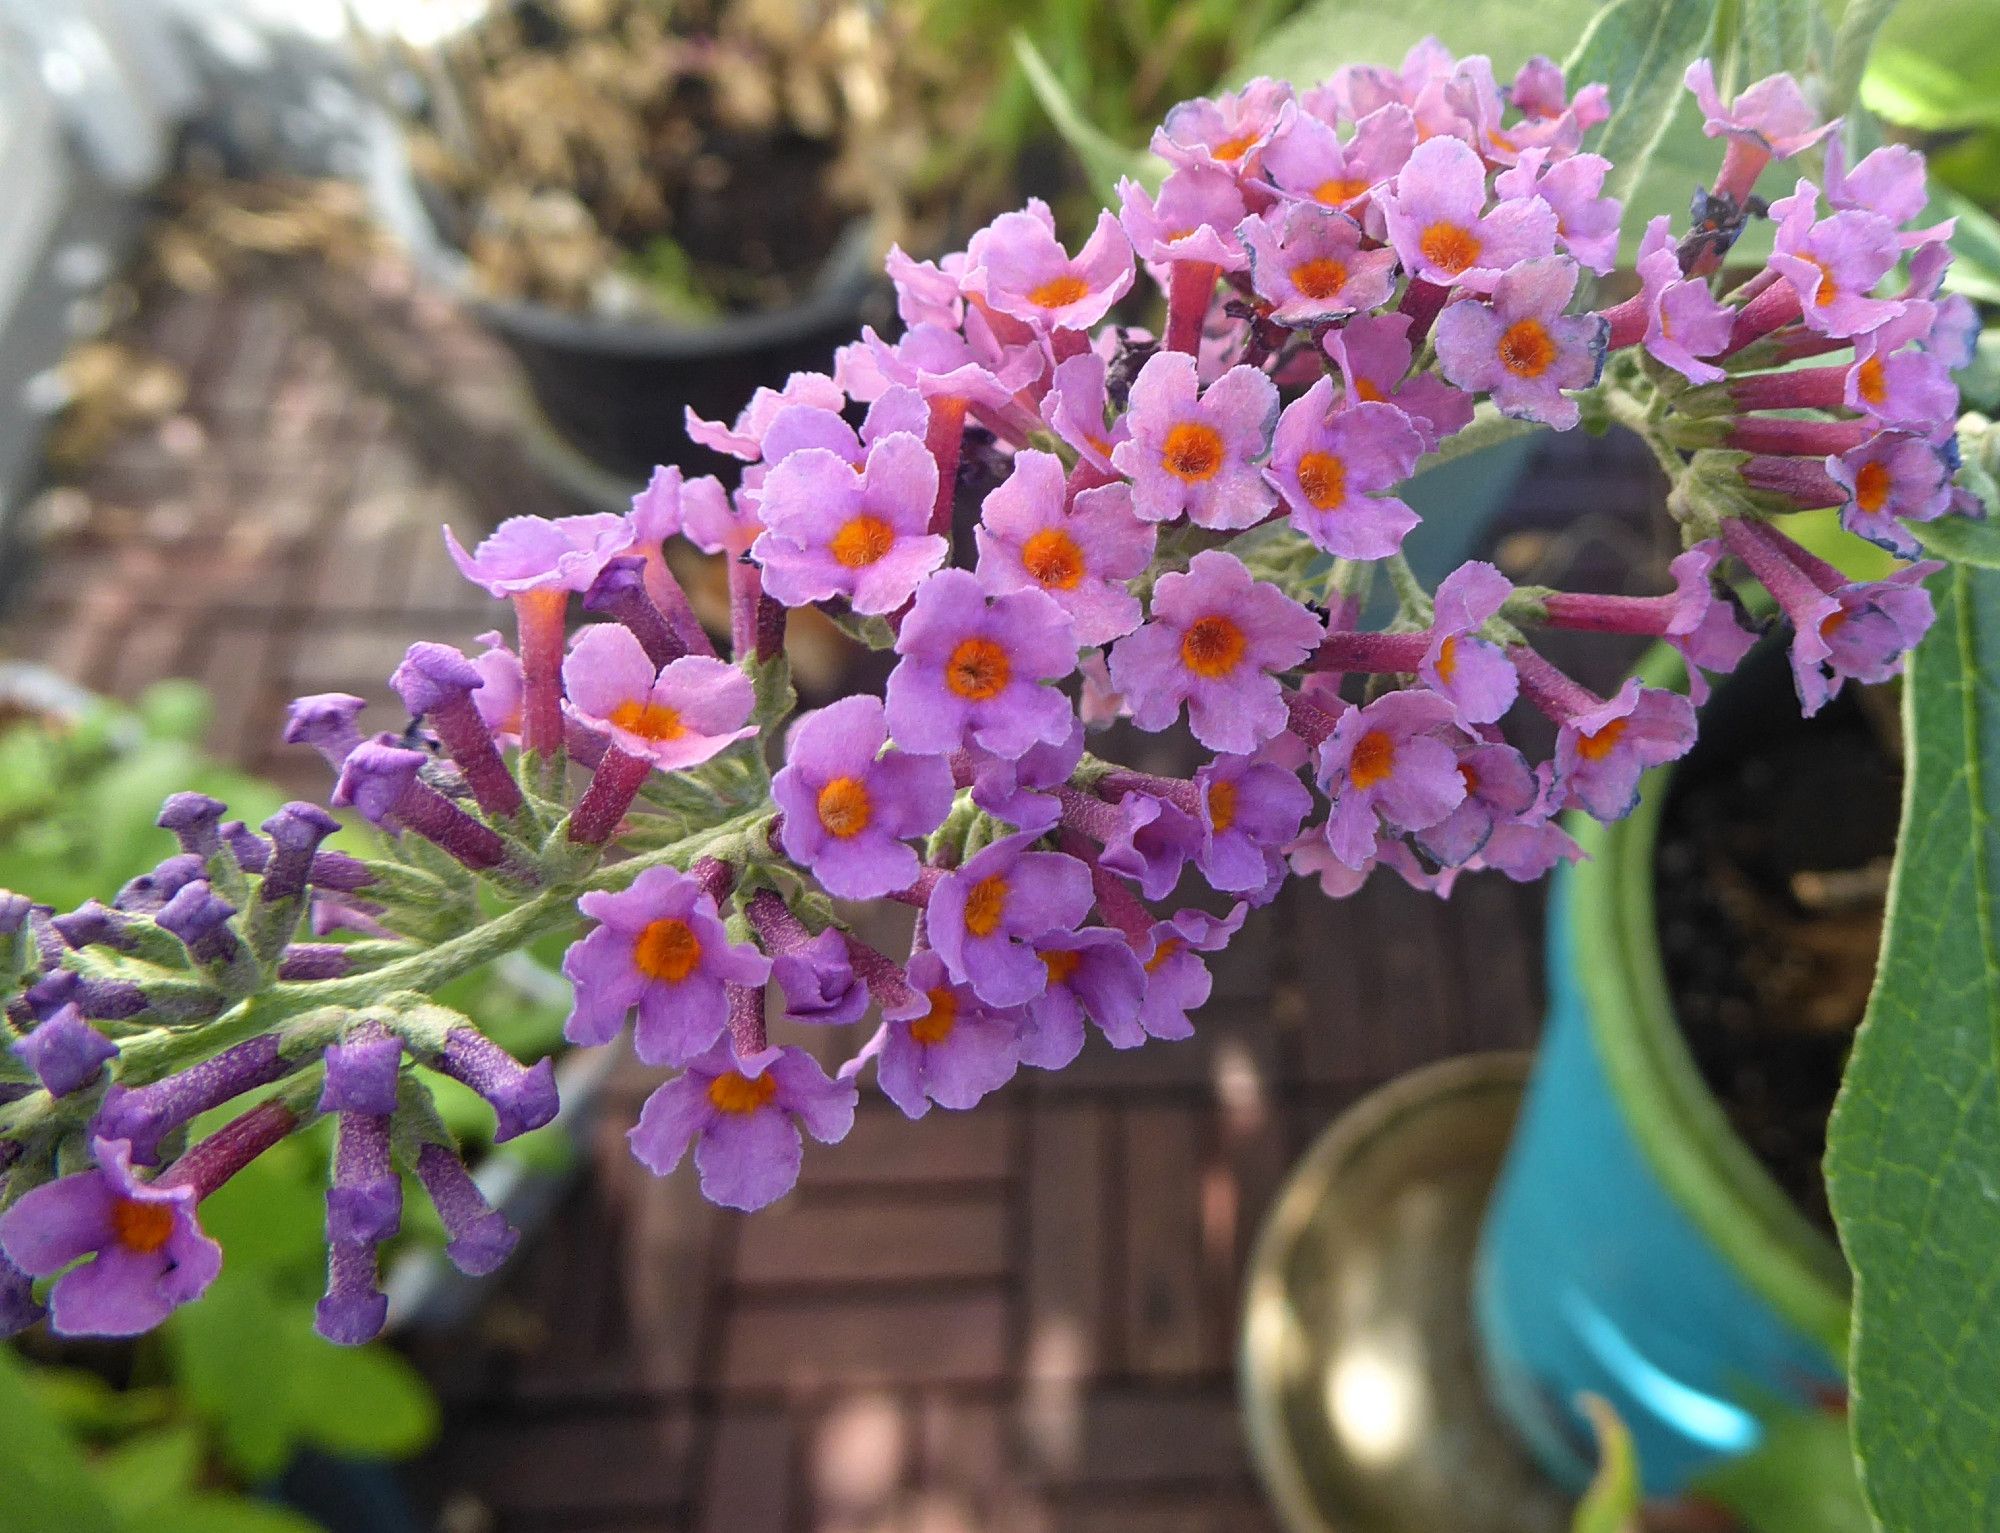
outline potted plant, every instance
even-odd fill
[[[294,803],[256,835],[219,825],[220,806],[176,795],[162,813],[183,847],[106,908],[50,914],[0,900],[17,1059],[1,1109],[0,1274],[11,1320],[75,1332],[142,1328],[202,1300],[223,1260],[201,1208],[272,1150],[335,1119],[323,1336],[362,1344],[385,1323],[379,1261],[414,1173],[466,1272],[491,1271],[517,1238],[471,1180],[429,1080],[439,1072],[475,1092],[499,1142],[546,1124],[558,1105],[550,1066],[516,1059],[447,989],[510,951],[561,944],[575,1045],[632,1044],[662,1076],[628,1138],[639,1161],[664,1176],[688,1159],[711,1200],[749,1212],[787,1194],[811,1139],[842,1140],[865,1081],[911,1115],[971,1108],[1020,1069],[1068,1065],[1092,1024],[1121,1048],[1189,1035],[1213,953],[1295,873],[1340,896],[1378,875],[1440,891],[1480,870],[1528,880],[1581,855],[1557,817],[1626,818],[1647,770],[1686,755],[1698,732],[1690,698],[1638,677],[1604,698],[1560,670],[1536,640],[1553,629],[1663,638],[1704,674],[1731,672],[1756,642],[1722,579],[1764,588],[1785,615],[1798,702],[1811,713],[1850,683],[1889,677],[1934,624],[1966,646],[1956,597],[1986,555],[1976,464],[1954,483],[1952,363],[1969,349],[1970,307],[1939,289],[1953,249],[1910,205],[1920,160],[1859,160],[1765,208],[1757,177],[1836,132],[1783,72],[1746,84],[1755,53],[1708,58],[1715,9],[1623,3],[1598,16],[1570,70],[1533,57],[1503,93],[1488,60],[1423,42],[1396,68],[1352,68],[1302,90],[1268,78],[1167,114],[1159,187],[1128,181],[1077,245],[1036,205],[995,218],[954,259],[896,263],[903,335],[863,334],[821,379],[737,422],[738,484],[661,469],[623,517],[514,518],[455,562],[515,620],[478,655],[420,642],[390,678],[402,705],[372,734],[355,697],[300,698],[288,734],[336,767],[334,799],[382,831],[365,858],[322,851],[330,816]],[[1402,550],[1419,517],[1396,493],[1415,470],[1533,428],[1620,424],[1639,434],[1674,480],[1674,589],[1633,598],[1520,587],[1476,560],[1427,585]],[[1684,81],[1722,162],[1688,229],[1649,220],[1629,296],[1579,292],[1618,258],[1619,208],[1680,108]],[[784,647],[789,612],[813,607],[895,658],[882,696],[848,696],[799,718]],[[714,652],[667,560],[672,537],[730,556],[730,658]],[[1178,778],[1088,750],[1083,726],[1125,717],[1141,733],[1187,729],[1202,764]],[[1792,536],[1815,506],[1899,552],[1891,574],[1851,579]],[[1736,292],[1709,281],[1739,235],[1771,212],[1771,254]],[[864,941],[848,901],[915,907],[908,953]],[[1555,748],[1533,763],[1496,728],[1517,704],[1544,719]],[[1920,536],[1958,560],[1927,589]],[[979,503],[970,539],[953,523],[958,491]],[[1174,898],[1190,868],[1217,898]],[[1922,1212],[1890,1194],[1877,1223]]]

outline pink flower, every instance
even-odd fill
[[[1845,379],[1844,404],[1885,424],[1925,433],[1956,419],[1959,393],[1951,378],[1948,360],[1928,345],[1937,319],[1933,305],[1919,301],[1907,303],[1902,313],[1855,340],[1855,361]]]
[[[1265,477],[1288,506],[1292,523],[1320,549],[1347,559],[1380,559],[1396,552],[1419,518],[1400,498],[1380,493],[1406,481],[1425,446],[1420,431],[1401,410],[1390,404],[1362,403],[1333,410],[1333,380],[1323,377],[1285,410],[1278,424]]]
[[[1747,141],[1776,158],[1789,158],[1816,144],[1834,130],[1837,123],[1822,123],[1792,75],[1781,73],[1757,81],[1742,92],[1725,108],[1715,86],[1712,63],[1704,57],[1687,66],[1683,82],[1693,92],[1704,115],[1703,132],[1711,138],[1726,136]]]
[[[1343,142],[1331,124],[1311,115],[1300,115],[1270,143],[1263,156],[1263,168],[1275,186],[1292,199],[1329,208],[1367,213],[1371,208],[1355,209],[1373,190],[1396,177],[1418,144],[1417,130],[1407,106],[1389,102],[1361,118],[1351,141]],[[1370,232],[1380,236],[1379,225]]]
[[[1226,172],[1203,165],[1180,167],[1169,174],[1155,199],[1139,182],[1126,178],[1118,182],[1121,224],[1140,259],[1149,263],[1196,262],[1228,271],[1244,270],[1248,259],[1235,233],[1248,211],[1236,178]]]
[[[1216,167],[1239,176],[1253,174],[1263,146],[1291,122],[1296,111],[1293,89],[1283,82],[1261,77],[1248,83],[1242,90],[1211,99],[1199,98],[1181,102],[1169,110],[1161,127],[1154,132],[1151,148],[1173,166]]]
[[[1120,483],[1083,490],[1069,501],[1061,460],[1049,453],[1026,449],[1016,455],[1012,475],[986,497],[975,533],[978,550],[977,577],[992,595],[1031,587],[1043,591],[1073,619],[1078,644],[1096,645],[1134,630],[1142,619],[1144,609],[1129,589],[1129,581],[1144,571],[1152,556],[1157,532],[1132,514],[1130,487]]]
[[[1514,667],[1499,646],[1479,636],[1485,625],[1498,614],[1512,590],[1512,583],[1491,564],[1472,560],[1452,572],[1437,587],[1428,645],[1417,672],[1419,679],[1454,705],[1462,721],[1469,725],[1490,724],[1500,719],[1511,707],[1519,690]]]
[[[1717,382],[1725,376],[1723,369],[1697,358],[1715,355],[1729,344],[1735,311],[1717,300],[1705,281],[1683,276],[1668,218],[1662,215],[1650,221],[1641,242],[1637,269],[1642,283],[1639,305],[1644,316],[1643,344],[1653,357],[1697,384]]]
[[[684,656],[656,669],[631,631],[612,623],[589,626],[574,642],[562,666],[567,698],[564,709],[589,729],[608,736],[617,749],[660,770],[679,770],[706,762],[736,741],[756,736],[756,725],[747,723],[754,701],[751,680],[743,671],[712,657]]]
[[[1448,305],[1435,324],[1438,359],[1446,376],[1461,388],[1487,391],[1504,414],[1541,422],[1563,430],[1575,427],[1581,414],[1578,405],[1560,391],[1594,386],[1601,371],[1609,332],[1608,322],[1599,315],[1564,315],[1579,278],[1576,264],[1557,256],[1523,262],[1498,278],[1491,304],[1468,300]]]
[[[1054,382],[1041,404],[1042,418],[1063,442],[1075,449],[1082,460],[1103,475],[1115,474],[1111,456],[1117,444],[1129,437],[1129,423],[1123,414],[1106,424],[1111,409],[1107,385],[1108,363],[1097,351],[1088,351],[1060,362],[1055,369]]]
[[[1228,530],[1251,526],[1262,520],[1273,502],[1258,465],[1270,446],[1279,408],[1277,388],[1263,372],[1248,366],[1236,366],[1203,391],[1198,390],[1194,359],[1178,352],[1159,352],[1146,361],[1130,392],[1130,438],[1114,447],[1112,462],[1132,480],[1133,510],[1146,521],[1169,521],[1185,514],[1199,526]]]
[[[1402,410],[1422,434],[1426,453],[1470,422],[1475,408],[1472,397],[1427,371],[1405,379],[1414,351],[1408,336],[1411,321],[1407,314],[1360,315],[1326,334],[1322,347],[1342,373],[1345,403],[1387,402]]]
[[[1853,450],[1825,460],[1826,472],[1848,493],[1841,512],[1841,526],[1903,557],[1913,557],[1921,550],[1918,541],[1899,523],[1901,518],[1925,523],[1945,514],[1952,506],[1951,469],[1940,452],[1921,437],[1885,430]]]
[[[1237,232],[1249,256],[1253,290],[1271,306],[1269,318],[1283,327],[1307,327],[1386,304],[1395,287],[1396,257],[1392,250],[1362,248],[1362,229],[1347,216],[1303,203],[1245,220]]]
[[[972,572],[947,568],[924,583],[894,645],[901,658],[886,687],[886,711],[891,735],[901,748],[924,754],[944,754],[969,745],[1014,760],[1038,743],[1059,744],[1069,739],[1073,717],[1067,698],[1044,683],[1062,679],[1075,668],[1077,648],[1070,618],[1040,589],[1020,589],[989,599]]]
[[[765,530],[750,551],[763,569],[765,590],[791,607],[838,596],[847,598],[857,613],[880,614],[897,610],[948,554],[948,540],[928,531],[938,484],[938,467],[920,436],[898,431],[875,442],[858,476],[852,463],[824,447],[802,447],[771,467],[761,495]]]
[[[1113,213],[1101,210],[1092,235],[1075,257],[1069,256],[1055,236],[1053,215],[1040,199],[1030,199],[1027,210],[1004,213],[969,241],[963,288],[993,309],[1046,331],[1057,328],[1084,329],[1097,323],[1131,287],[1134,275],[1131,246]]]
[[[1770,210],[1779,223],[1770,265],[1797,291],[1803,322],[1814,331],[1841,339],[1879,327],[1901,311],[1899,302],[1870,297],[1873,290],[1902,257],[1902,245],[1889,221],[1871,213],[1845,211],[1817,220],[1818,193],[1809,181],[1800,180],[1792,196],[1773,203]]]
[[[1555,213],[1557,242],[1576,261],[1600,275],[1609,273],[1617,263],[1621,203],[1600,193],[1611,162],[1596,154],[1578,154],[1555,160],[1547,148],[1524,148],[1516,164],[1495,179],[1495,192],[1502,198],[1537,197]]]
[[[1557,215],[1540,198],[1514,198],[1486,211],[1485,167],[1478,153],[1456,138],[1436,137],[1419,144],[1391,187],[1374,194],[1385,215],[1389,239],[1411,276],[1442,286],[1459,286],[1475,292],[1492,292],[1504,272],[1521,262],[1553,254]]]
[[[1317,776],[1332,805],[1326,828],[1327,845],[1348,868],[1360,871],[1377,855],[1378,824],[1383,822],[1400,831],[1424,830],[1439,823],[1465,799],[1467,789],[1458,769],[1458,748],[1465,738],[1456,723],[1456,710],[1448,700],[1424,688],[1391,692],[1341,715],[1320,749]]]
[[[604,513],[550,519],[523,515],[505,520],[468,555],[448,525],[442,530],[449,552],[461,574],[499,600],[532,592],[579,593],[588,589],[606,563],[630,550],[632,534],[626,517]]]
[[[845,393],[832,378],[817,372],[794,372],[780,391],[759,387],[731,427],[701,418],[690,407],[685,410],[686,431],[693,441],[751,464],[761,459],[764,432],[777,413],[788,405],[804,405],[837,413],[847,403]]]

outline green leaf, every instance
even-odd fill
[[[1570,1533],[1635,1533],[1642,1492],[1638,1465],[1630,1433],[1610,1403],[1593,1393],[1579,1396],[1579,1404],[1591,1422],[1598,1446],[1599,1468],[1574,1514]]]
[[[6,1526],[26,1530],[59,1529],[66,1533],[117,1533],[120,1521],[89,1474],[82,1448],[38,1402],[26,1382],[30,1371],[11,1349],[0,1346],[0,1500]]]
[[[1829,114],[1845,114],[1856,100],[1871,52],[1879,34],[1901,0],[1849,0],[1835,35],[1832,61],[1825,90],[1824,105]]]
[[[2000,1377],[2000,1202],[1993,1189],[2000,1156],[2000,1088],[1996,1087],[1996,1029],[2000,1027],[2000,941],[1992,899],[2000,877],[2000,843],[1988,810],[2000,795],[2000,573],[1960,564],[1931,579],[1938,621],[1911,659],[1903,691],[1907,761],[1902,820],[1876,985],[1830,1125],[1827,1172],[1832,1204],[1855,1280],[1851,1391],[1853,1428],[1868,1502],[1888,1533],[1941,1533],[2000,1525],[2000,1415],[1994,1409],[1994,1380]]]
[[[1847,1422],[1838,1412],[1795,1411],[1764,1421],[1762,1438],[1754,1449],[1711,1470],[1696,1481],[1692,1489],[1732,1511],[1748,1533],[1872,1533],[1873,1525],[1861,1496]]]
[[[296,1444],[291,1353],[283,1306],[272,1296],[258,1274],[226,1266],[202,1300],[175,1311],[165,1329],[175,1368],[192,1403],[214,1427],[223,1456],[249,1480],[264,1479],[280,1471]]]
[[[1604,194],[1626,200],[1646,170],[1687,96],[1682,81],[1687,65],[1700,56],[1714,33],[1717,0],[1616,0],[1597,14],[1564,67],[1571,84],[1596,81],[1609,85],[1612,113],[1591,148],[1612,161]]]
[[[182,1497],[160,1508],[148,1527],[178,1533],[324,1533],[319,1525],[297,1513],[278,1505],[238,1496],[212,1493]]]
[[[1943,280],[1946,288],[1981,302],[2000,303],[2000,222],[1966,197],[1949,188],[1934,188],[1929,212],[1958,219],[1950,243],[1955,257]]]
[[[339,1348],[308,1333],[291,1356],[302,1434],[336,1455],[400,1459],[420,1451],[434,1438],[438,1424],[438,1405],[421,1377],[399,1354],[386,1347]]]
[[[1991,520],[1979,520],[1953,515],[1932,522],[1906,524],[1919,540],[1927,553],[1936,557],[2000,571],[2000,527]]]
[[[1086,118],[1045,58],[1026,34],[1017,30],[1010,36],[1014,51],[1031,88],[1060,136],[1077,156],[1094,191],[1107,191],[1123,176],[1133,176],[1157,186],[1160,169],[1149,154],[1118,143]]]
[[[204,1446],[198,1427],[181,1424],[137,1436],[102,1454],[92,1466],[106,1499],[114,1506],[122,1521],[135,1522],[144,1514],[156,1514],[160,1504],[193,1490],[203,1464]],[[156,1526],[174,1526],[156,1522]]]
[[[1946,132],[2000,124],[2000,9],[1987,0],[1903,0],[1883,26],[1862,82],[1861,100],[1869,110],[1891,122],[1926,132]],[[1866,6],[1867,0],[1849,0],[1850,9]]]

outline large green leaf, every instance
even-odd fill
[[[1861,1498],[1847,1423],[1840,1414],[1821,1411],[1792,1411],[1763,1422],[1763,1434],[1757,1447],[1706,1472],[1692,1487],[1704,1498],[1730,1509],[1747,1533],[1871,1533],[1874,1525]]]
[[[120,1521],[91,1478],[81,1448],[53,1415],[40,1405],[26,1384],[28,1371],[10,1348],[0,1345],[0,1526],[25,1530],[60,1530],[64,1533],[115,1533]]]
[[[1599,1467],[1575,1510],[1570,1533],[1634,1533],[1642,1494],[1639,1466],[1630,1432],[1611,1404],[1597,1395],[1584,1394],[1578,1401],[1591,1423],[1598,1447]]]
[[[1904,701],[1908,754],[1902,824],[1877,982],[1831,1124],[1827,1172],[1832,1204],[1855,1279],[1851,1390],[1855,1439],[1869,1504],[1889,1533],[1941,1533],[2000,1528],[2000,1195],[2000,1089],[1996,1088],[1996,1029],[2000,1029],[2000,932],[1995,926],[1994,891],[2000,884],[2000,845],[1989,807],[2000,801],[2000,572],[1955,565],[1932,579],[1938,622],[1911,660]]]
[[[1605,184],[1605,193],[1629,201],[1686,99],[1682,75],[1711,39],[1717,15],[1717,0],[1617,0],[1599,12],[1564,67],[1570,82],[1601,82],[1609,86],[1612,112],[1591,147],[1613,163]],[[1644,228],[1628,217],[1628,228]]]
[[[1885,119],[1932,133],[2000,124],[2000,8],[1990,0],[1903,0],[1884,25],[1862,86],[1861,99],[1869,109]]]

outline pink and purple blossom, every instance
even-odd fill
[[[858,475],[853,464],[825,447],[801,447],[772,465],[762,491],[761,514],[765,529],[750,551],[763,569],[764,589],[776,599],[792,607],[836,597],[846,598],[858,613],[882,614],[897,610],[947,557],[948,541],[929,530],[938,490],[938,465],[919,436],[897,431],[874,442]]]
[[[1463,389],[1488,392],[1502,413],[1568,430],[1576,426],[1580,415],[1578,404],[1561,391],[1593,387],[1603,367],[1609,328],[1603,316],[1564,314],[1577,286],[1578,267],[1559,256],[1521,262],[1497,278],[1491,302],[1466,301],[1448,305],[1435,324],[1438,360],[1447,378]]]
[[[1132,508],[1142,519],[1155,522],[1175,520],[1185,514],[1198,526],[1229,531],[1255,525],[1270,509],[1273,498],[1258,466],[1269,450],[1279,410],[1278,389],[1263,372],[1248,366],[1235,366],[1204,390],[1199,387],[1194,359],[1178,352],[1160,352],[1147,360],[1131,388],[1130,437],[1115,447],[1111,460],[1132,482]]]
[[[753,704],[752,683],[746,673],[714,657],[686,656],[656,668],[631,632],[615,624],[597,624],[579,634],[563,664],[567,711],[587,728],[608,737],[615,749],[658,770],[672,771],[702,764],[737,741],[755,736],[756,726],[747,723]]]
[[[1375,855],[1380,823],[1402,831],[1422,831],[1439,823],[1463,802],[1467,788],[1459,771],[1458,748],[1465,740],[1452,702],[1422,688],[1391,692],[1341,715],[1319,750],[1318,778],[1331,803],[1325,838],[1334,855],[1352,869],[1361,870]]]
[[[1362,228],[1345,214],[1307,204],[1293,204],[1244,221],[1237,233],[1249,257],[1253,292],[1270,306],[1269,319],[1283,327],[1311,327],[1387,303],[1395,287],[1396,255],[1392,250],[1364,248]]]
[[[1012,474],[986,497],[975,536],[979,553],[976,573],[984,589],[996,596],[1020,589],[1039,589],[1071,616],[1077,644],[1100,644],[1134,630],[1144,611],[1128,584],[1146,569],[1155,548],[1156,529],[1133,515],[1131,487],[1121,483],[1098,486],[1069,495],[1060,458],[1032,449],[1016,453]]]
[[[883,1007],[883,1026],[858,1057],[842,1069],[843,1078],[853,1074],[869,1057],[875,1060],[877,1081],[884,1093],[909,1118],[924,1117],[933,1102],[950,1110],[967,1110],[1012,1078],[1020,1064],[1024,1014],[1017,1008],[996,1007],[982,1000],[969,986],[953,981],[936,952],[921,948],[912,954],[907,969],[910,999]]]
[[[1093,897],[1089,870],[1078,860],[1065,854],[1030,850],[1037,838],[1025,831],[992,843],[938,882],[926,905],[930,941],[953,978],[972,987],[981,999],[995,1006],[1013,1006],[1032,999],[1046,988],[1047,974],[1033,944],[1051,932],[1075,929],[1089,911]]]
[[[1053,216],[1045,203],[1031,197],[1026,210],[1004,213],[970,239],[961,284],[964,292],[997,311],[1044,331],[1059,329],[1084,330],[1097,323],[1130,288],[1134,278],[1133,250],[1113,212],[1101,211],[1091,235],[1075,256],[1070,256],[1056,236]]]
[[[1423,434],[1403,411],[1387,403],[1354,403],[1335,409],[1332,379],[1323,377],[1285,409],[1277,424],[1265,477],[1287,507],[1292,524],[1322,550],[1344,559],[1379,559],[1395,553],[1420,519],[1402,499],[1383,493],[1405,482],[1425,448]]]
[[[1412,276],[1441,287],[1459,287],[1476,292],[1492,292],[1505,271],[1554,252],[1557,218],[1550,205],[1536,197],[1506,199],[1487,209],[1486,170],[1479,153],[1457,138],[1439,135],[1419,144],[1390,187],[1373,194],[1384,213],[1388,237],[1403,265]]]
[[[1389,403],[1403,411],[1422,434],[1425,452],[1434,451],[1442,440],[1455,434],[1472,420],[1474,398],[1427,371],[1406,377],[1415,350],[1409,337],[1411,318],[1403,313],[1358,316],[1324,335],[1322,347],[1341,372],[1344,388],[1343,407],[1364,403]]]

